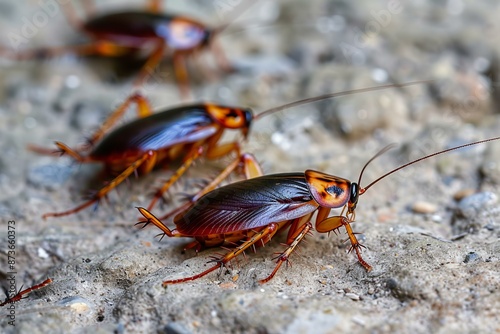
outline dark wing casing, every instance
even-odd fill
[[[91,19],[84,24],[83,28],[88,34],[93,35],[99,39],[104,39],[132,47],[137,47],[152,40],[160,38],[164,40],[170,49],[188,50],[208,42],[211,33],[200,23],[190,18],[159,13],[129,11],[125,12],[106,14]]]
[[[301,217],[316,210],[318,206],[311,195],[303,173],[287,173],[263,176],[238,182],[221,187],[206,194],[185,214],[176,216],[174,220],[178,231],[187,236],[203,236],[213,234],[219,234],[262,227],[271,223],[289,220]]]
[[[89,33],[93,34],[113,40],[126,42],[136,38],[135,43],[140,39],[147,40],[158,36],[155,28],[161,24],[168,23],[174,17],[166,14],[160,14],[144,12],[126,11],[100,15],[90,19],[84,24],[83,29]]]
[[[137,154],[151,150],[155,151],[168,148],[174,145],[182,143],[189,143],[204,139],[212,135],[217,131],[217,127],[207,113],[205,105],[189,105],[156,113],[150,116],[138,119],[122,126],[113,131],[108,135],[95,147],[90,156],[94,158],[119,157],[132,153]]]

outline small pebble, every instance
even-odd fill
[[[453,197],[455,201],[459,201],[466,197],[470,196],[471,195],[475,193],[474,189],[473,189],[468,188],[457,191],[453,196]]]
[[[359,295],[349,292],[351,293],[347,293],[344,295],[352,300],[357,301],[361,300],[360,299]]]
[[[481,256],[478,254],[474,252],[470,252],[465,256],[464,263],[478,262],[482,260]]]
[[[237,288],[237,285],[235,283],[231,282],[224,282],[220,284],[219,283],[219,287],[223,289],[233,289]]]
[[[67,297],[61,300],[58,304],[69,307],[71,310],[78,314],[81,314],[90,312],[92,308],[91,303],[90,303],[85,299],[81,297],[77,296],[73,296],[71,297]]]
[[[351,320],[355,323],[361,326],[365,326],[365,322],[362,318],[358,317],[355,316],[354,318],[353,316]]]
[[[90,308],[88,304],[81,302],[78,302],[71,304],[70,307],[73,311],[79,314],[86,313],[90,310]]]
[[[476,218],[483,212],[485,208],[493,204],[497,203],[498,199],[497,195],[491,192],[480,192],[464,198],[460,201],[458,205],[458,209],[463,216],[470,219]]]
[[[49,257],[49,255],[46,250],[40,247],[38,249],[38,256],[41,258],[45,259]]]
[[[437,206],[434,204],[429,202],[423,201],[418,201],[414,202],[411,208],[413,212],[423,214],[428,214],[435,213],[437,210]]]
[[[176,322],[170,322],[170,323],[166,325],[160,333],[171,334],[187,334],[192,333],[180,323]]]

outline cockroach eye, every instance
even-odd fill
[[[252,123],[253,119],[254,118],[252,109],[248,108],[247,109],[243,109],[243,112],[245,120],[245,124],[248,126]]]
[[[349,201],[356,204],[358,202],[359,192],[359,187],[357,183],[352,183],[350,189],[350,197]]]

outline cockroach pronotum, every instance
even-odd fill
[[[489,139],[473,142],[430,154],[400,166],[386,173],[364,187],[360,186],[362,175],[369,163],[389,149],[391,145],[383,149],[367,162],[362,169],[357,183],[335,176],[312,170],[302,172],[277,174],[258,176],[245,180],[223,186],[207,193],[185,211],[174,216],[175,229],[170,229],[145,208],[137,208],[146,220],[139,223],[156,225],[167,237],[190,237],[195,239],[193,246],[204,247],[238,245],[223,256],[212,260],[215,264],[203,272],[192,276],[164,281],[163,286],[194,280],[204,276],[221,267],[251,247],[267,244],[278,231],[289,227],[286,244],[288,248],[277,256],[277,264],[269,276],[259,281],[265,283],[272,279],[282,264],[288,261],[292,253],[313,228],[311,221],[313,214],[317,212],[314,229],[319,233],[337,232],[343,225],[352,244],[348,252],[354,251],[360,264],[369,272],[372,268],[361,256],[361,249],[365,247],[360,244],[350,224],[355,221],[355,211],[359,197],[374,185],[386,177],[417,162],[451,151],[500,139],[500,136]],[[328,217],[331,209],[342,207],[341,215]]]
[[[144,50],[149,54],[135,82],[136,87],[142,85],[160,63],[167,51],[171,53],[174,70],[182,97],[186,98],[189,94],[188,77],[185,61],[186,57],[197,54],[210,47],[219,66],[226,71],[232,69],[222,51],[214,38],[225,26],[211,29],[196,20],[185,16],[160,13],[160,0],[149,0],[148,10],[136,10],[113,12],[95,16],[83,22],[78,19],[70,1],[61,6],[65,11],[70,24],[90,37],[93,41],[87,44],[81,45],[20,52],[17,53],[3,48],[0,53],[7,57],[17,59],[32,59],[44,54],[55,56],[68,53],[73,53],[81,55],[95,55],[109,57],[118,57],[133,56]]]
[[[5,305],[18,302],[31,292],[42,288],[52,283],[52,279],[49,278],[44,281],[31,287],[24,290],[22,290],[22,286],[20,290],[20,291],[13,296],[12,297],[8,297],[8,295],[6,291],[7,296],[6,300],[4,302],[0,303],[0,307],[1,307]]]
[[[70,156],[80,163],[103,162],[109,170],[120,174],[95,194],[91,199],[72,209],[62,212],[45,213],[42,218],[63,216],[75,213],[97,202],[135,171],[146,174],[159,164],[165,164],[177,158],[182,158],[182,164],[157,192],[148,208],[150,211],[157,201],[190,166],[193,162],[202,156],[209,159],[215,159],[236,152],[237,158],[231,165],[233,170],[243,161],[238,141],[219,144],[219,140],[226,129],[240,129],[245,139],[253,121],[288,108],[329,98],[395,87],[402,87],[422,83],[426,81],[418,81],[401,84],[392,84],[327,94],[297,101],[267,110],[254,116],[250,108],[231,107],[208,103],[188,105],[162,111],[153,114],[146,99],[138,94],[126,101],[106,120],[98,131],[88,141],[93,148],[88,154],[84,155],[60,142],[56,142],[59,152]],[[112,131],[106,135],[108,130],[125,112],[131,103],[137,103],[139,118]],[[31,146],[31,150],[41,153],[54,153],[42,148]]]

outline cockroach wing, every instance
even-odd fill
[[[199,45],[207,39],[209,35],[208,31],[198,22],[188,18],[163,14],[134,11],[127,11],[118,13],[106,14],[93,18],[85,23],[84,30],[98,38],[103,38],[115,41],[122,45],[134,47],[158,37],[163,38],[170,49],[182,50],[191,49]]]
[[[94,157],[106,157],[123,154],[129,152],[139,153],[151,150],[155,150],[165,149],[177,144],[195,142],[206,138],[214,134],[217,129],[209,115],[206,112],[205,105],[192,105],[168,110],[154,114],[150,116],[138,119],[122,126],[113,131],[102,140],[94,149],[91,154]]]
[[[117,41],[125,44],[128,42],[138,44],[142,39],[146,40],[159,36],[156,30],[159,25],[167,23],[171,21],[173,17],[168,15],[135,11],[125,11],[123,12],[113,13],[97,16],[89,20],[84,24],[83,29],[89,33],[99,37]]]
[[[310,193],[303,173],[287,173],[263,176],[238,182],[221,187],[208,193],[192,206],[188,212],[178,215],[173,219],[178,231],[187,236],[201,236],[213,234],[219,234],[252,229],[264,226],[274,222],[285,221],[301,217],[316,210],[318,205],[314,200]]]
[[[348,201],[350,197],[350,192],[351,182],[345,179],[320,172],[312,170],[306,170],[305,175],[309,189],[314,199],[318,202],[320,206],[331,208],[338,208],[344,206]]]

